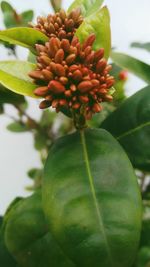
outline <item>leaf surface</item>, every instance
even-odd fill
[[[25,47],[29,49],[34,52],[35,52],[35,44],[40,43],[44,43],[48,41],[48,37],[41,32],[35,29],[27,27],[18,27],[9,29],[1,31],[0,32],[0,40],[5,41],[11,44],[18,45]]]
[[[80,8],[81,12],[81,14],[85,17],[86,17],[94,13],[100,8],[104,1],[105,0],[87,0],[89,1],[85,0],[75,0],[71,5],[68,10],[68,12],[71,12],[73,9]]]
[[[149,76],[150,70],[150,65],[147,64],[137,59],[126,54],[116,52],[112,52],[111,55],[112,60],[118,65],[121,67],[126,69],[131,72],[135,75],[143,80],[148,83],[150,83],[150,74]]]
[[[0,64],[0,83],[6,88],[12,91],[12,92],[20,94],[26,96],[30,96],[34,98],[36,98],[36,97],[33,92],[36,87],[37,87],[33,82],[31,78],[29,78],[28,73],[33,70],[35,69],[35,65],[31,63],[27,62],[19,61],[1,61]]]
[[[125,150],[135,168],[138,168],[146,171],[150,171],[150,86],[149,86],[139,91],[135,94],[126,100],[117,110],[110,114],[110,116],[104,121],[100,127],[104,128],[112,134],[118,140]]]
[[[110,16],[107,7],[103,7],[103,8],[99,10],[91,16],[87,17],[77,30],[76,33],[76,35],[79,39],[81,43],[83,43],[91,33],[95,33],[96,37],[96,39],[93,45],[93,49],[96,50],[103,48],[105,49],[105,58],[108,58],[110,53],[111,45],[111,40],[110,21]]]
[[[12,208],[7,217],[5,224],[5,238],[6,244],[10,252],[14,256],[18,263],[22,267],[38,267],[36,266],[45,267],[51,266],[54,267],[74,267],[74,265],[66,258],[57,244],[48,230],[47,224],[42,210],[42,206],[41,195],[39,191],[33,195],[27,198],[20,201]]]
[[[118,143],[109,133],[102,129],[88,129],[83,132],[78,132],[60,139],[51,148],[45,168],[43,186],[43,205],[46,217],[53,235],[65,254],[79,267],[100,267],[127,267],[131,265],[135,256],[138,244],[141,225],[141,200],[136,178],[131,165],[126,155],[121,147]]]

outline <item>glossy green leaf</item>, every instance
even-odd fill
[[[12,132],[18,133],[22,132],[26,132],[30,130],[29,129],[26,125],[21,122],[17,121],[19,122],[14,122],[9,124],[8,126],[7,124],[7,130],[11,131]]]
[[[87,129],[87,130],[75,133],[59,139],[53,146],[50,151],[45,168],[43,187],[43,205],[46,217],[53,235],[65,254],[79,267],[109,267],[129,267],[132,263],[138,246],[141,224],[141,200],[136,178],[131,165],[126,155],[121,147],[118,143],[109,133],[102,129]]]
[[[82,44],[91,33],[95,33],[96,37],[96,39],[93,45],[93,49],[96,50],[97,50],[100,48],[104,48],[105,50],[105,58],[108,58],[110,53],[111,45],[111,40],[110,23],[110,19],[109,12],[106,6],[87,18],[86,17],[84,21],[77,30],[76,33],[76,35],[79,39]]]
[[[73,9],[80,8],[81,12],[81,14],[85,17],[86,17],[98,11],[98,10],[101,6],[103,4],[104,0],[87,0],[89,1],[85,0],[75,0],[71,5],[68,10],[68,12],[71,12]]]
[[[118,65],[121,67],[126,69],[134,74],[143,80],[148,83],[150,83],[150,74],[149,76],[150,70],[150,65],[147,64],[139,60],[128,55],[122,53],[112,52],[111,55],[112,60]]]
[[[57,244],[48,230],[47,224],[42,210],[41,195],[39,192],[29,197],[18,202],[14,207],[9,213],[5,225],[5,238],[6,244],[9,250],[14,256],[21,267],[46,267],[50,266],[55,267],[75,267],[63,254]]]
[[[131,45],[131,47],[143,49],[149,52],[150,52],[150,43],[148,42],[149,43],[145,43],[133,42]]]
[[[33,83],[31,78],[29,78],[28,73],[33,70],[35,69],[35,65],[31,63],[27,62],[19,61],[1,61],[0,64],[0,84],[1,84],[6,88],[16,93],[26,96],[30,96],[36,98],[36,97],[33,92],[34,90],[37,86],[34,84]]]
[[[0,40],[5,41],[11,44],[18,45],[25,47],[29,49],[34,52],[35,52],[34,46],[38,43],[44,43],[48,41],[48,37],[41,32],[35,29],[27,27],[16,27],[18,28],[14,28],[6,30],[0,31]]]
[[[150,86],[149,86],[139,91],[135,94],[129,98],[115,111],[102,123],[101,127],[107,130],[115,137],[116,137],[127,153],[131,161],[135,168],[138,168],[146,171],[150,171]]]

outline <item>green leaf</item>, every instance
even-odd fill
[[[54,267],[75,267],[70,261],[70,260],[65,257],[52,236],[48,230],[47,224],[42,209],[42,205],[41,196],[40,192],[18,202],[15,206],[10,212],[5,225],[5,238],[6,244],[9,250],[15,258],[21,267],[38,267],[36,266],[45,267],[51,266]]]
[[[43,205],[46,217],[53,235],[65,254],[79,267],[92,267],[90,266],[99,267],[129,267],[133,262],[138,245],[141,225],[141,200],[137,180],[131,165],[126,155],[121,147],[118,143],[109,133],[102,129],[87,129],[87,130],[75,133],[59,139],[53,146],[49,154],[45,168],[43,184]]]
[[[141,248],[138,255],[137,264],[136,266],[139,267],[150,267],[150,247],[145,247]]]
[[[133,42],[131,45],[131,47],[143,49],[149,52],[150,52],[150,43],[148,42],[149,43],[145,43]]]
[[[32,21],[34,16],[34,14],[33,10],[28,10],[22,13],[21,14],[22,19],[22,23],[24,26],[28,26],[28,23]]]
[[[58,12],[61,8],[62,0],[50,0],[50,2],[55,12]]]
[[[77,30],[76,33],[76,35],[79,39],[82,44],[91,33],[95,33],[96,37],[96,39],[93,45],[93,49],[96,50],[103,48],[105,49],[105,58],[108,58],[110,53],[111,45],[111,40],[110,23],[110,19],[109,12],[106,6],[87,18],[86,17],[84,21]]]
[[[25,132],[29,131],[29,129],[26,125],[21,122],[17,121],[19,122],[15,122],[11,123],[7,126],[7,130],[11,131],[12,132],[20,133],[21,132]]]
[[[25,100],[23,96],[19,95],[14,93],[2,86],[0,86],[0,104],[5,104],[5,103],[9,104],[18,105],[25,103]]]
[[[16,262],[13,258],[12,256],[8,251],[5,244],[4,239],[3,233],[1,225],[2,225],[2,217],[0,217],[0,225],[1,223],[0,228],[0,261],[1,267],[17,267],[17,263]]]
[[[111,55],[112,60],[118,65],[121,67],[126,69],[134,74],[143,80],[148,83],[150,83],[150,74],[149,76],[150,70],[150,65],[147,64],[137,59],[122,53],[112,52]]]
[[[1,61],[0,64],[0,84],[1,84],[8,89],[16,93],[26,96],[30,96],[34,98],[36,98],[36,97],[33,92],[34,90],[37,86],[34,84],[33,83],[31,78],[29,78],[28,73],[33,70],[35,69],[35,65],[31,63],[27,62],[19,61]]]
[[[150,141],[150,86],[149,86],[139,91],[135,94],[129,98],[115,111],[102,123],[101,127],[109,131],[120,143],[123,147],[127,153],[131,161],[135,168],[141,169],[146,171],[150,171],[150,151],[149,147]]]
[[[68,10],[68,12],[71,12],[73,9],[80,8],[81,12],[81,14],[85,17],[86,17],[98,11],[98,10],[101,6],[103,4],[104,0],[87,0],[89,1],[85,0],[75,0],[71,5]]]
[[[3,13],[8,12],[14,11],[13,7],[7,2],[6,1],[2,1],[1,4],[1,9]]]
[[[33,52],[35,53],[35,49],[34,48],[35,44],[40,43],[44,43],[48,41],[48,37],[41,32],[35,29],[27,27],[16,27],[18,28],[14,28],[6,30],[0,31],[0,40],[5,41],[11,44],[18,45],[25,47],[29,49]]]

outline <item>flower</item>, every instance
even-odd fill
[[[37,55],[37,69],[29,73],[29,74],[39,86],[34,91],[35,95],[45,98],[40,104],[40,108],[43,109],[52,106],[58,113],[63,108],[70,110],[74,114],[81,114],[86,119],[90,119],[94,113],[100,112],[102,109],[101,103],[105,101],[109,102],[113,99],[109,92],[114,83],[114,77],[109,75],[109,71],[111,70],[111,65],[107,65],[107,61],[104,57],[104,49],[100,48],[98,51],[94,51],[92,47],[96,37],[95,34],[90,34],[88,38],[81,44],[75,34],[76,29],[80,24],[82,20],[79,10],[75,10],[68,15],[68,18],[64,11],[61,11],[55,15],[50,15],[45,19],[38,19],[39,23],[35,28],[37,28],[49,36],[49,41],[43,45],[39,44],[36,45]],[[52,22],[54,21],[53,26],[55,26],[55,21],[59,21],[61,17],[61,21],[56,29],[52,31]],[[49,17],[50,24],[47,23]],[[65,35],[61,35],[63,31]]]

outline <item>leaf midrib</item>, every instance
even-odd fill
[[[97,216],[98,220],[98,223],[100,228],[100,232],[102,232],[105,243],[106,248],[109,259],[111,266],[113,266],[113,262],[111,254],[109,247],[109,245],[103,221],[97,198],[94,186],[94,181],[91,170],[90,165],[88,153],[86,142],[86,140],[84,130],[81,130],[80,132],[82,148],[83,148],[83,154],[85,161],[86,168],[89,181],[91,191]]]
[[[150,121],[147,122],[142,124],[132,129],[131,129],[128,131],[124,133],[117,137],[116,138],[117,140],[121,140],[120,139],[132,134],[132,133],[136,133],[135,132],[140,130],[145,127],[150,126]]]

